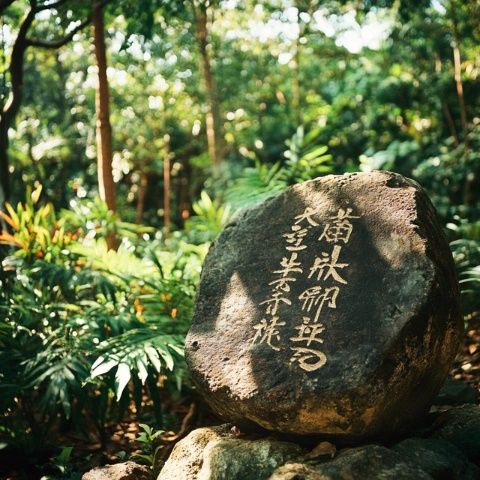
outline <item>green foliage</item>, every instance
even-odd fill
[[[478,219],[480,212],[480,122],[477,121],[464,141],[456,145],[452,138],[447,139],[441,146],[438,154],[425,160],[419,164],[414,173],[421,183],[427,188],[438,211],[448,221],[452,221],[455,216],[473,221]]]
[[[142,431],[140,433],[136,438],[136,442],[140,443],[140,452],[135,453],[132,457],[135,461],[139,461],[146,464],[151,468],[155,468],[158,465],[157,456],[163,446],[158,444],[158,438],[165,432],[162,430],[156,430],[145,424],[138,424]]]
[[[246,168],[242,176],[235,180],[233,184],[226,193],[226,199],[235,210],[252,205],[279,193],[289,186],[333,171],[332,156],[327,153],[328,147],[318,144],[319,129],[313,129],[306,134],[302,125],[286,144],[289,148],[284,153],[286,160],[284,164],[278,162],[271,166],[256,161],[254,168]]]
[[[466,221],[458,223],[451,223],[447,225],[452,236],[457,238],[450,243],[457,270],[463,299],[464,314],[469,317],[480,312],[480,221],[470,223]]]
[[[221,232],[231,216],[229,204],[223,205],[217,200],[212,200],[206,191],[202,191],[199,200],[193,203],[192,207],[195,215],[187,220],[185,227],[187,232],[191,232],[198,242],[202,243],[214,240]]]
[[[109,234],[113,234],[117,237],[134,239],[141,234],[154,232],[153,228],[122,221],[117,213],[110,211],[106,205],[98,196],[93,199],[87,199],[80,201],[75,199],[70,202],[70,210],[62,210],[62,218],[67,228],[78,233],[81,236],[85,236],[90,239],[95,238],[106,238]]]
[[[55,261],[70,241],[71,236],[65,234],[65,230],[61,222],[57,221],[57,217],[51,204],[37,207],[42,189],[40,184],[33,192],[28,188],[25,205],[18,201],[16,209],[7,202],[5,206],[7,212],[0,211],[0,218],[5,221],[12,230],[12,235],[7,231],[0,232],[0,244],[6,244],[19,248],[19,253],[31,262],[34,258],[44,258],[49,261]]]
[[[332,155],[327,153],[328,146],[318,144],[321,128],[315,128],[306,133],[303,126],[300,126],[292,138],[285,143],[290,148],[283,154],[287,159],[281,177],[287,186],[304,181],[315,178],[321,175],[332,173],[333,168],[332,159]]]
[[[58,455],[52,459],[52,464],[59,470],[61,474],[65,476],[71,473],[71,464],[70,464],[73,447],[63,447]]]
[[[151,251],[141,259],[121,248],[118,252],[101,251],[90,257],[81,244],[89,239],[63,234],[70,239],[68,248],[43,232],[56,232],[57,217],[51,205],[46,209],[30,202],[27,209],[20,204],[18,211],[10,214],[18,228],[12,237],[22,239],[15,254],[2,261],[0,272],[0,412],[5,417],[5,427],[0,434],[10,445],[25,445],[32,437],[34,444],[59,422],[72,424],[81,431],[93,427],[101,431],[108,415],[122,415],[131,400],[135,401],[139,413],[142,409],[142,395],[148,392],[160,422],[161,400],[156,382],[169,383],[179,389],[185,380],[185,369],[183,361],[183,340],[193,308],[193,300],[199,268],[190,269],[188,259],[196,258],[195,247],[184,255],[161,250]],[[130,273],[126,265],[135,264],[135,274]],[[177,261],[175,257],[183,257],[183,262]]]
[[[59,51],[29,47],[25,55],[22,108],[9,130],[13,196],[1,216],[0,255],[16,250],[0,264],[0,416],[0,443],[15,444],[28,453],[38,450],[58,427],[100,432],[109,419],[118,418],[134,403],[140,416],[148,395],[158,425],[168,416],[161,396],[174,395],[186,381],[182,350],[202,262],[210,243],[217,237],[233,213],[283,191],[287,186],[321,175],[359,170],[390,169],[417,179],[428,192],[448,229],[468,319],[477,317],[480,310],[480,249],[479,245],[480,185],[480,97],[478,1],[434,1],[246,2],[129,0],[107,4],[106,14],[113,149],[112,169],[117,193],[118,212],[110,212],[98,198],[95,137],[95,69],[91,67],[91,37],[87,28]],[[0,112],[6,103],[13,85],[8,63],[28,1],[16,0],[3,8],[0,37]],[[70,1],[37,17],[28,35],[49,41],[69,31],[89,10],[89,3]],[[212,97],[219,101],[223,164],[213,173],[207,139]],[[173,229],[167,237],[163,227],[165,174],[169,174]],[[108,251],[105,238],[113,234],[122,241],[118,251]],[[215,91],[207,91],[205,60],[209,60]],[[207,17],[205,37],[199,34],[197,21],[203,11]],[[24,198],[24,184],[44,185],[35,189]],[[148,444],[154,432],[143,429]],[[379,41],[361,45],[368,36]],[[171,168],[164,172],[167,155]],[[139,224],[146,220],[154,229]]]

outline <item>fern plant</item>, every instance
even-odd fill
[[[304,127],[300,126],[292,137],[286,143],[288,148],[284,153],[285,161],[276,163],[272,165],[263,164],[256,160],[254,167],[245,169],[244,174],[236,180],[226,193],[226,201],[236,210],[258,203],[281,192],[289,186],[333,171],[332,156],[327,153],[328,147],[318,144],[319,129],[314,129],[306,133]]]
[[[186,231],[192,233],[198,243],[202,243],[214,240],[220,233],[230,218],[231,210],[229,204],[223,205],[217,200],[212,200],[206,191],[202,191],[199,200],[192,205],[195,215],[187,220],[186,225]]]
[[[457,269],[463,300],[464,313],[468,317],[476,315],[480,312],[480,221],[471,223],[466,221],[461,221],[457,223],[449,223],[447,226],[450,232],[456,239],[451,242],[450,245]]]
[[[1,216],[14,229],[12,234],[2,233],[1,240],[16,247],[16,252],[0,263],[0,413],[3,419],[0,440],[23,449],[28,444],[35,448],[45,445],[43,441],[58,423],[71,424],[89,436],[94,425],[101,436],[106,420],[113,415],[121,417],[133,399],[137,405],[137,412],[141,411],[144,394],[148,393],[153,404],[158,422],[162,421],[159,385],[175,385],[178,389],[186,376],[183,358],[183,340],[192,311],[199,260],[195,259],[195,269],[190,269],[189,258],[196,258],[197,246],[187,253],[156,251],[144,252],[141,259],[126,251],[110,252],[100,248],[93,254],[82,245],[83,238],[67,230],[52,208],[38,205],[39,193]],[[126,267],[135,264],[135,270]]]

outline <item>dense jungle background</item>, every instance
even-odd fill
[[[202,263],[209,246],[235,212],[297,183],[320,175],[388,169],[415,179],[427,190],[445,226],[461,283],[467,338],[452,375],[479,390],[480,357],[480,3],[476,0],[268,0],[257,2],[234,0],[0,0],[0,385],[0,478],[75,479],[92,466],[129,457],[158,469],[176,441],[210,415],[195,394],[184,365],[183,342],[192,314]]]

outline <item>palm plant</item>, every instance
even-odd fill
[[[304,127],[300,126],[292,137],[286,143],[288,148],[284,153],[286,161],[268,165],[256,161],[255,166],[245,169],[243,175],[236,180],[226,193],[226,201],[236,210],[258,203],[285,190],[288,186],[329,173],[333,172],[332,156],[327,153],[328,147],[318,144],[320,129],[313,129],[306,134]]]

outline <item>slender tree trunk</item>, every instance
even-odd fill
[[[446,119],[450,134],[453,137],[454,143],[457,147],[458,146],[459,142],[457,133],[455,125],[448,105],[446,101],[442,99],[442,109],[444,113]]]
[[[98,71],[98,82],[96,92],[96,117],[97,115],[96,127],[97,161],[99,192],[101,198],[106,204],[109,210],[116,212],[116,197],[112,171],[112,131],[110,122],[109,107],[109,88],[107,74],[107,63],[104,26],[103,10],[97,0],[92,0],[92,20],[94,35],[94,49]],[[108,249],[116,249],[119,245],[114,233],[109,233],[106,239]]]
[[[296,39],[294,57],[295,67],[293,76],[292,91],[292,102],[295,125],[296,128],[303,124],[303,119],[302,104],[301,77],[301,40],[303,33],[303,23],[300,17],[300,9],[298,9],[297,16],[298,35]]]
[[[465,103],[464,94],[463,83],[461,77],[461,56],[460,51],[457,40],[455,38],[453,46],[454,72],[454,76],[455,80],[456,88],[460,111],[461,124],[465,139],[467,135],[468,131],[468,124],[466,107]]]
[[[456,147],[459,143],[459,141],[455,125],[450,109],[446,100],[442,97],[440,100],[442,108],[442,110],[446,120],[450,135],[454,140]],[[434,53],[435,61],[435,73],[440,76],[443,66],[441,58],[437,51]]]
[[[9,147],[8,134],[8,128],[1,128],[0,131],[0,208],[2,208],[4,203],[9,199],[10,193],[9,170],[8,147]]]
[[[20,108],[23,97],[23,86],[24,76],[23,67],[25,52],[28,46],[27,39],[27,33],[35,17],[35,13],[33,7],[25,16],[21,24],[13,46],[8,70],[10,74],[11,89],[9,97],[5,103],[0,113],[0,200],[2,203],[8,200],[11,192],[10,187],[9,158],[8,153],[9,143],[8,132],[11,127],[13,127]]]
[[[217,171],[222,161],[223,151],[223,136],[219,103],[215,81],[212,73],[210,57],[207,49],[208,43],[208,32],[207,7],[203,5],[195,9],[196,21],[196,36],[201,58],[202,68],[208,102],[208,111],[206,117],[207,141],[209,154],[213,163],[214,169]]]
[[[457,8],[457,2],[454,0],[450,0],[448,4],[448,14],[450,18],[451,24],[453,41],[452,44],[453,55],[454,77],[460,113],[460,117],[464,138],[464,142],[467,148],[468,121],[465,101],[463,84],[461,76],[461,62],[460,41],[460,37],[458,29]]]
[[[165,233],[168,238],[171,230],[171,178],[170,155],[170,137],[167,133],[164,137],[164,151],[163,174],[163,187],[164,199],[164,223]]]
[[[148,174],[142,171],[140,178],[136,211],[136,218],[135,222],[138,224],[142,224],[145,208],[145,201],[148,185]]]
[[[184,227],[185,221],[189,218],[190,214],[189,191],[189,187],[188,176],[185,175],[181,177],[180,184],[179,198],[180,212],[180,216]]]

